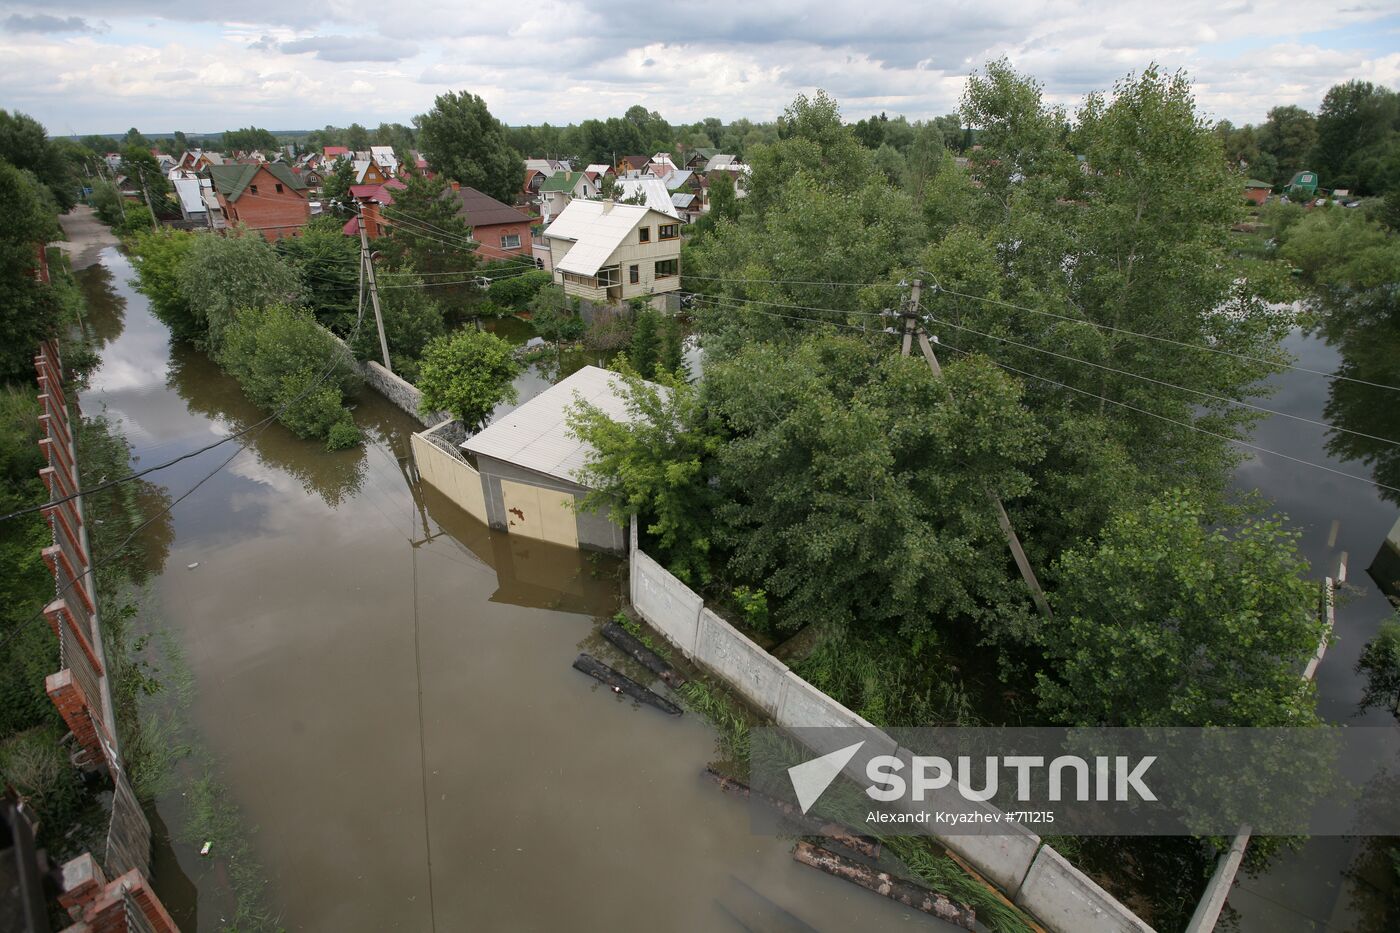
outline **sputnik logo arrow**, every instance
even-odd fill
[[[804,816],[864,744],[864,740],[789,768],[788,773],[802,812]]]

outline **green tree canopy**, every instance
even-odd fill
[[[1093,726],[1300,726],[1315,723],[1311,683],[1301,680],[1301,672],[1323,636],[1318,586],[1305,580],[1306,565],[1296,552],[1296,534],[1285,530],[1281,519],[1249,520],[1234,529],[1216,528],[1201,504],[1188,493],[1177,491],[1116,514],[1095,542],[1067,550],[1058,563],[1052,600],[1056,608],[1055,633],[1044,641],[1050,662],[1037,677],[1037,692],[1047,714],[1066,724]]]
[[[520,155],[509,143],[504,126],[490,112],[483,99],[466,91],[438,95],[430,112],[414,118],[421,147],[431,166],[444,177],[475,188],[505,203],[511,203],[523,182],[523,167]]]
[[[424,351],[417,384],[422,393],[421,413],[427,415],[440,411],[449,411],[471,431],[480,430],[496,406],[504,402],[513,402],[519,397],[513,381],[522,368],[508,342],[486,332],[464,329],[453,334],[439,337],[428,344]]]

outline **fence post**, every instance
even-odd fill
[[[96,900],[106,886],[106,880],[101,868],[90,853],[84,853],[62,865],[62,880],[63,890],[58,897],[59,903],[75,921],[81,919],[85,909]]]
[[[90,764],[105,764],[107,759],[103,740],[100,714],[94,714],[91,701],[74,680],[71,670],[65,669],[47,676],[45,686],[48,694],[89,759]]]

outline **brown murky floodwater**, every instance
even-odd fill
[[[245,821],[268,882],[268,901],[285,929],[342,931],[777,930],[772,922],[735,923],[759,893],[819,930],[950,928],[791,861],[787,842],[750,834],[745,804],[722,794],[699,775],[715,751],[715,732],[695,714],[673,719],[622,701],[569,667],[578,652],[594,643],[597,621],[617,608],[617,565],[492,532],[412,480],[407,461],[412,420],[369,392],[355,414],[368,439],[363,448],[331,454],[275,426],[174,511],[175,542],[151,595],[154,608],[184,654],[194,685],[192,725]],[[109,245],[83,279],[94,300],[93,323],[109,341],[81,406],[119,418],[140,462],[149,464],[197,447],[263,416],[201,352],[175,345],[128,282],[133,273],[125,257]],[[155,885],[187,931],[219,929],[227,907],[225,866],[179,841],[157,856]],[[178,496],[229,453],[228,445],[153,476]],[[160,819],[177,828],[183,810],[178,794],[159,803]]]

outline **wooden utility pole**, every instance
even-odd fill
[[[1047,620],[1053,617],[1048,601],[1032,568],[1001,500],[991,489],[984,487],[984,491],[996,512],[998,523],[1020,573],[1038,610]],[[942,381],[942,370],[927,334],[918,318],[922,280],[916,279],[913,284],[908,306],[904,316],[904,326],[901,356],[910,356],[912,339],[916,334],[920,349],[935,377]],[[945,392],[950,392],[945,384]]]
[[[150,197],[144,173],[144,169],[139,166],[135,166],[141,179],[142,192],[151,217],[153,232],[158,232],[158,225]]]
[[[364,278],[367,276],[371,299],[376,321],[384,365],[389,372],[393,372],[385,333],[373,262],[368,247],[368,240],[363,217],[363,205],[357,204],[361,250],[362,289]],[[363,303],[363,290],[360,299]]]

